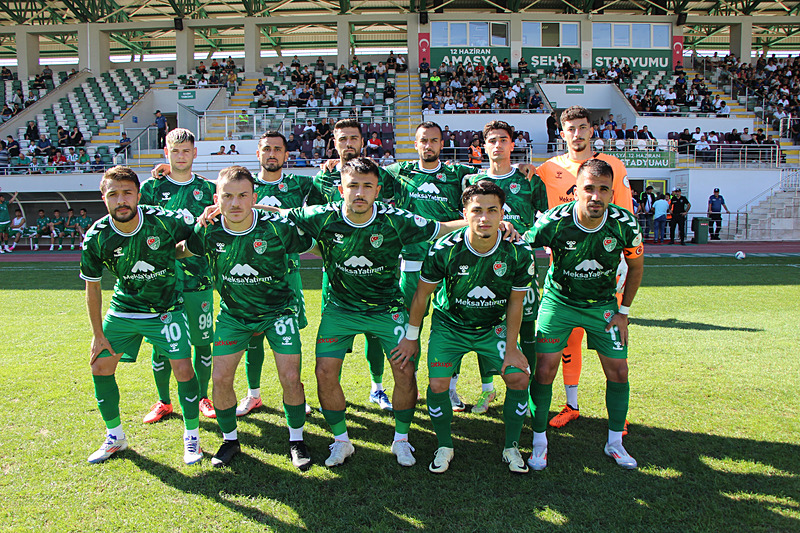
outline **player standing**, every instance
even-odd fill
[[[196,217],[200,216],[206,207],[213,204],[214,184],[191,170],[197,154],[194,134],[187,129],[177,128],[167,133],[164,154],[169,163],[169,167],[155,167],[154,172],[165,171],[163,179],[158,176],[146,180],[141,187],[142,203],[159,206]],[[200,388],[200,411],[208,418],[215,418],[214,407],[208,397],[208,385],[211,377],[213,322],[213,291],[208,263],[205,257],[187,257],[179,260],[179,288],[181,292],[189,325],[191,342],[194,347],[194,368]],[[152,368],[159,398],[143,419],[144,423],[154,423],[173,411],[169,388],[172,361],[165,355],[154,350],[152,357]]]
[[[547,210],[547,198],[545,184],[534,174],[528,179],[523,171],[512,167],[511,158],[514,148],[514,128],[506,122],[494,120],[485,125],[483,131],[485,150],[490,163],[486,173],[472,174],[465,179],[465,185],[471,185],[483,180],[493,182],[505,192],[503,208],[505,221],[510,222],[522,234],[532,227],[537,214]],[[538,304],[538,291],[534,276],[525,297],[520,337],[522,350],[531,365],[535,364],[535,323]],[[472,410],[473,413],[485,413],[496,396],[492,374],[482,372],[482,393]]]
[[[611,203],[613,196],[614,177],[611,165],[597,158],[590,158],[578,167],[575,193],[578,200],[548,210],[525,237],[534,247],[547,246],[552,250],[552,263],[547,275],[537,322],[537,363],[530,389],[533,405],[533,451],[528,463],[535,471],[547,467],[547,418],[552,396],[552,386],[567,339],[574,328],[581,327],[586,331],[589,349],[597,350],[607,380],[606,405],[608,412],[608,439],[603,451],[624,468],[636,468],[637,464],[621,444],[629,400],[628,368],[627,363],[629,310],[642,279],[644,260],[642,238],[638,222],[631,212]],[[617,283],[615,277],[621,252],[629,269],[621,306],[616,302],[615,293]]]
[[[16,192],[6,204],[6,196],[0,193],[0,253],[12,252],[12,248],[9,244],[10,240],[10,234],[9,227],[11,223],[11,220],[9,212],[9,205],[16,200],[19,192]]]
[[[466,352],[475,351],[489,375],[500,374],[507,386],[503,415],[506,427],[505,444],[502,456],[512,472],[525,474],[529,469],[519,452],[518,444],[528,406],[529,363],[517,344],[523,313],[523,303],[535,273],[535,264],[530,247],[522,239],[512,243],[503,240],[499,227],[504,214],[505,192],[491,181],[483,180],[466,188],[463,194],[464,215],[469,225],[438,240],[427,255],[410,311],[408,331],[393,352],[404,362],[419,351],[418,335],[429,296],[441,285],[434,300],[434,310],[427,356],[430,382],[427,395],[428,411],[436,433],[439,446],[429,470],[437,474],[447,470],[454,454],[450,425],[453,411],[448,392],[450,377]]]
[[[295,467],[306,471],[311,465],[311,457],[303,441],[303,428],[306,415],[304,389],[300,379],[301,355],[300,327],[298,321],[299,304],[297,292],[288,281],[292,261],[289,255],[306,251],[314,245],[309,236],[301,237],[294,224],[277,214],[255,210],[254,179],[248,170],[237,165],[221,170],[217,182],[215,200],[222,216],[219,224],[204,226],[198,225],[185,244],[186,252],[207,258],[222,300],[221,309],[216,321],[214,342],[213,391],[218,424],[225,440],[211,461],[216,466],[228,464],[240,450],[237,429],[236,397],[233,384],[236,369],[253,335],[264,333],[274,353],[278,376],[283,390],[283,405],[290,436],[290,456]]]
[[[131,169],[118,166],[106,171],[101,181],[101,194],[109,214],[96,221],[86,235],[81,258],[80,277],[86,281],[86,297],[88,313],[93,333],[90,361],[98,407],[107,429],[107,436],[102,446],[87,459],[91,463],[102,462],[118,451],[125,450],[129,444],[121,425],[119,406],[120,394],[115,375],[118,362],[135,362],[143,338],[153,345],[155,349],[169,357],[178,383],[178,390],[184,421],[184,463],[194,464],[203,458],[199,440],[198,384],[192,367],[188,324],[179,298],[176,257],[176,245],[191,234],[194,219],[191,215],[167,211],[159,207],[139,206],[139,179]],[[109,309],[103,320],[101,313],[102,305],[101,280],[104,267],[118,277]]]
[[[311,178],[283,172],[282,168],[288,159],[287,142],[284,136],[276,131],[268,131],[262,135],[259,141],[257,155],[262,169],[255,181],[255,195],[257,204],[287,209],[302,207],[313,186]],[[242,416],[263,405],[260,388],[262,368],[265,357],[263,335],[254,335],[251,339],[246,353],[245,366],[248,388],[247,395],[241,400],[236,409],[236,416]],[[308,323],[305,313],[305,307],[299,265],[299,254],[294,253],[289,255],[289,272],[286,279],[296,296],[299,308],[297,320],[299,329],[305,328]]]
[[[348,436],[345,418],[345,397],[339,380],[344,357],[356,334],[365,333],[377,339],[387,356],[405,334],[407,314],[395,275],[399,264],[399,256],[403,246],[429,240],[464,226],[464,221],[442,222],[432,221],[375,200],[380,195],[379,168],[370,158],[359,157],[343,164],[339,190],[343,201],[289,211],[289,217],[301,230],[316,239],[329,277],[328,299],[322,317],[316,341],[316,375],[322,412],[334,435],[331,453],[325,464],[330,467],[342,464],[355,450]],[[416,462],[407,438],[417,396],[414,365],[403,365],[395,359],[390,359],[395,385],[393,393],[395,428],[392,450],[401,466],[411,466]]]
[[[560,118],[561,134],[567,146],[567,153],[550,159],[537,168],[536,172],[546,185],[549,208],[574,200],[578,168],[584,161],[594,158],[603,160],[613,168],[613,203],[633,212],[632,198],[626,169],[622,161],[611,155],[593,152],[591,142],[593,132],[590,111],[580,106],[573,106],[563,111]],[[550,421],[550,425],[558,428],[579,417],[578,387],[582,364],[582,356],[581,352],[584,330],[578,326],[571,334],[567,345],[563,353],[563,377],[566,394],[566,406]],[[625,279],[623,271],[617,292],[621,292]],[[620,267],[624,270],[626,262],[622,261]]]

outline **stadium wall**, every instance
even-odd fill
[[[462,130],[480,131],[486,123],[492,120],[502,120],[513,126],[516,130],[529,132],[531,143],[535,144],[546,145],[547,141],[546,122],[548,114],[511,113],[485,114],[468,114],[460,113],[448,115],[412,115],[412,122],[416,120],[420,121],[430,120],[435,122],[443,128],[448,125],[451,131]]]

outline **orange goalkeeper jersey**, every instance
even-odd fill
[[[576,173],[583,161],[572,161],[567,153],[550,159],[538,167],[536,171],[546,185],[549,208],[575,200]],[[597,153],[593,156],[610,164],[614,174],[612,203],[633,212],[633,203],[626,169],[623,163],[616,157],[602,153]]]

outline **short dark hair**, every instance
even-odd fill
[[[469,186],[463,191],[461,199],[462,205],[466,206],[468,202],[478,195],[493,195],[497,196],[500,202],[501,206],[505,203],[506,194],[498,185],[491,181],[487,180],[481,180],[474,184]]]
[[[360,156],[352,159],[347,162],[342,164],[341,173],[343,175],[361,174],[365,175],[369,174],[374,175],[376,179],[380,182],[380,169],[376,163],[369,157]]]
[[[138,177],[134,171],[128,167],[118,165],[106,170],[101,179],[100,186],[101,192],[105,192],[106,183],[109,181],[130,181],[136,185],[137,192],[140,188],[140,183]]]
[[[415,131],[416,136],[416,132],[420,129],[426,128],[436,128],[438,129],[440,133],[440,138],[443,134],[443,131],[441,127],[436,123],[432,121],[424,121],[418,125]]]
[[[358,130],[363,138],[363,133],[362,133],[360,124],[358,120],[353,118],[349,118],[347,119],[342,119],[335,123],[334,130],[341,130],[347,128],[354,128]]]
[[[483,134],[484,142],[490,131],[495,130],[502,130],[507,132],[511,139],[515,138],[514,137],[514,127],[504,121],[497,120],[493,120],[486,124],[483,129]]]
[[[591,123],[591,114],[589,110],[581,106],[571,106],[563,111],[560,117],[560,123],[563,128],[565,122],[582,118],[586,119],[587,121]]]
[[[262,141],[269,138],[280,138],[283,142],[284,149],[287,149],[288,143],[287,145],[287,140],[285,136],[279,132],[275,130],[267,130],[260,138],[258,144],[259,150],[261,147]]]
[[[600,159],[594,158],[590,158],[581,164],[576,173],[576,177],[579,177],[585,174],[589,174],[598,177],[606,177],[611,178],[613,183],[613,169],[610,164]]]
[[[234,165],[223,169],[219,172],[217,182],[217,188],[219,188],[219,184],[224,181],[248,181],[253,189],[255,188],[255,181],[252,175],[248,169],[242,166]]]

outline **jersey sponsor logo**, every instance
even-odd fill
[[[385,237],[381,234],[372,234],[369,239],[370,245],[374,248],[379,248],[383,242],[384,238]]]
[[[142,260],[136,262],[131,270],[132,273],[147,272],[153,272],[155,269],[155,267],[144,261],[140,261]]]
[[[566,241],[566,246],[565,250],[576,250],[576,241]]]
[[[172,322],[172,317],[171,313],[167,312],[160,315],[159,319],[163,322],[162,323],[168,324]]]
[[[228,341],[222,340],[218,341],[214,341],[214,346],[231,346],[239,344],[237,340],[230,340]]]
[[[146,243],[150,249],[154,250],[158,250],[160,246],[160,238],[157,236],[150,236],[146,238]]]
[[[231,269],[230,274],[236,276],[258,276],[259,272],[253,268],[248,264],[243,265],[238,263]]]
[[[333,244],[343,244],[344,235],[339,233],[335,233],[334,235]]]
[[[469,266],[467,265],[460,265],[459,268],[458,273],[457,271],[456,275],[462,275],[460,276],[469,275]],[[432,253],[428,255],[433,255]]]
[[[560,338],[549,338],[541,337],[536,339],[537,343],[550,344],[556,344],[560,342]]]
[[[561,171],[556,171],[555,178],[558,179],[562,179],[563,175],[563,172]]]
[[[576,185],[572,185],[566,192],[566,195],[569,196],[574,196],[576,189]]]
[[[370,260],[363,256],[352,256],[344,262],[345,266],[353,268],[368,267],[374,266]]]
[[[263,198],[259,202],[259,204],[267,206],[276,207],[281,207],[282,205],[281,201],[274,196],[268,196]]]
[[[504,325],[499,325],[494,328],[494,330],[495,334],[499,337],[501,338],[505,338],[506,336],[506,326]]]
[[[337,263],[336,268],[349,275],[360,276],[367,276],[383,272],[386,267],[382,265],[373,267],[373,262],[364,256],[352,256],[341,264]]]
[[[605,250],[609,252],[613,251],[616,245],[616,239],[612,237],[606,237],[603,241],[603,246]]]
[[[604,268],[598,261],[586,259],[577,265],[575,268],[576,271],[581,272],[585,271],[586,272],[597,270],[601,270]]]
[[[452,367],[452,363],[450,362],[446,362],[434,361],[430,363],[431,368],[432,367],[437,367],[448,368]]]
[[[514,194],[518,194],[521,189],[521,188],[520,184],[516,183],[512,183],[509,187],[510,191]]]
[[[218,253],[225,253],[225,243],[218,242],[216,245],[217,250],[215,251]]]
[[[488,287],[484,286],[478,286],[469,291],[468,295],[467,293],[468,298],[481,299],[493,299],[496,297],[495,293],[491,291]]]
[[[113,251],[114,257],[123,257],[124,255],[124,253],[122,247],[118,247]]]
[[[253,242],[253,246],[257,254],[261,255],[262,254],[266,251],[267,245],[263,240],[258,239]]]
[[[333,344],[337,342],[338,342],[338,338],[334,337],[335,338],[318,338],[317,340],[317,344]]]
[[[493,265],[493,271],[496,276],[501,277],[506,273],[507,269],[507,264],[503,262],[499,261],[496,261]]]
[[[435,185],[431,183],[426,182],[418,187],[418,191],[431,194],[440,194],[440,189]]]
[[[259,272],[248,264],[240,264],[238,263],[231,269],[229,274],[222,274],[222,279],[227,282],[238,284],[253,284],[272,281],[272,276],[259,276]]]
[[[162,201],[169,201],[171,198],[171,193],[169,192],[162,192]]]
[[[195,200],[199,202],[203,200],[204,195],[203,191],[202,191],[198,189],[194,189],[192,193]]]

